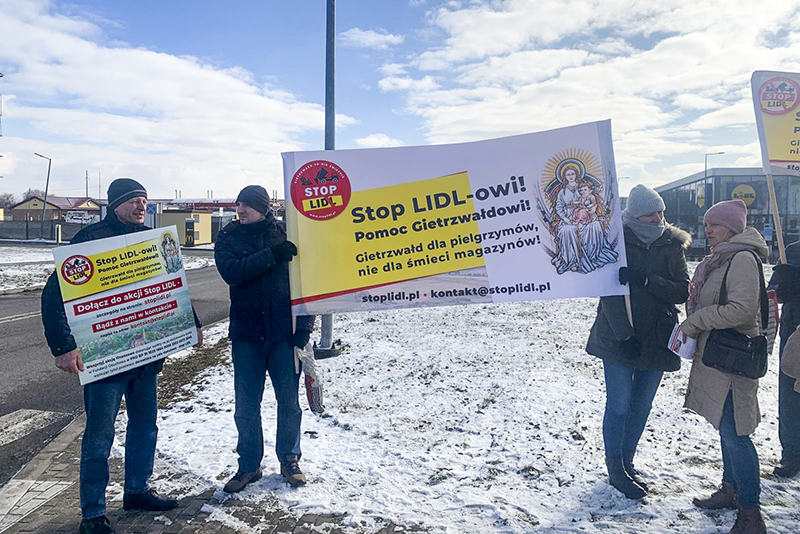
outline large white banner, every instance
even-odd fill
[[[477,142],[432,146],[284,153],[287,228],[290,240],[297,244],[300,252],[291,264],[293,314],[315,314],[377,309],[628,294],[628,289],[618,283],[617,273],[625,258],[610,120],[543,132]]]

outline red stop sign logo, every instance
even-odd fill
[[[294,175],[290,185],[290,193],[293,204],[298,211],[307,218],[315,220],[327,220],[336,217],[346,209],[351,196],[351,187],[349,179],[344,171],[337,165],[331,162],[323,160],[316,160],[305,164],[298,169]]]
[[[90,259],[84,256],[78,255],[74,255],[65,260],[61,268],[61,273],[64,280],[73,285],[80,285],[90,280],[94,272],[94,267]]]

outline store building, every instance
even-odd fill
[[[761,168],[713,168],[655,188],[663,198],[666,206],[666,218],[672,224],[689,232],[693,236],[692,256],[700,256],[707,252],[707,244],[703,227],[703,216],[708,207],[721,200],[741,199],[748,205],[748,225],[756,228],[772,246],[773,257],[777,255],[777,239],[774,234],[766,175]],[[786,246],[800,239],[800,178],[786,175],[773,175],[775,191]]]

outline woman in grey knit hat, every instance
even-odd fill
[[[668,340],[678,319],[677,305],[688,299],[689,279],[684,250],[691,244],[691,238],[687,233],[668,224],[664,218],[664,202],[657,192],[643,185],[638,185],[630,192],[626,208],[622,214],[627,260],[627,266],[619,269],[619,283],[629,285],[633,326],[628,319],[624,297],[618,296],[601,298],[587,344],[587,352],[603,359],[606,390],[606,403],[603,424],[604,445],[610,484],[630,499],[640,499],[646,495],[649,486],[634,468],[633,459],[664,372],[679,370],[681,359],[667,348]]]

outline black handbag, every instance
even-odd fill
[[[765,335],[759,335],[752,337],[732,329],[711,330],[706,343],[702,358],[702,364],[727,373],[746,377],[752,379],[758,379],[765,376],[768,364],[767,339]],[[761,316],[762,330],[766,330],[769,319],[769,305],[764,280],[762,262],[755,252],[747,251],[752,253],[757,261],[759,269]],[[727,302],[727,277],[733,258],[731,258],[724,275],[718,304],[722,305]]]

